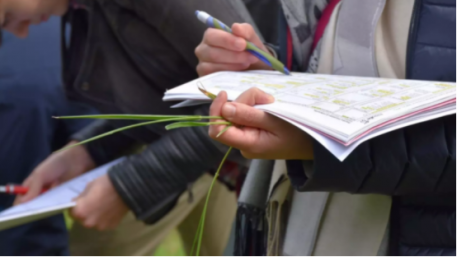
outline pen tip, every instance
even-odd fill
[[[286,75],[290,75],[290,71],[285,67],[284,68],[284,72]]]

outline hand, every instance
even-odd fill
[[[111,182],[107,174],[88,184],[84,191],[76,200],[76,206],[71,210],[71,214],[74,219],[78,221],[84,226],[88,228],[94,228],[101,231],[109,229],[113,229],[120,223],[124,216],[128,213],[129,209],[125,204],[116,191]]]
[[[223,125],[214,125],[210,126],[209,133],[210,137],[224,144],[231,146],[240,150],[244,157],[251,159],[293,159],[308,160],[313,159],[312,143],[311,139],[306,133],[294,126],[263,111],[257,109],[251,106],[262,104],[268,104],[274,102],[274,98],[262,91],[256,88],[252,88],[242,94],[233,103],[227,103],[227,93],[221,92],[211,105],[210,112],[210,116],[221,116],[227,120],[239,126],[233,126],[218,137],[216,136],[227,126]]]
[[[23,186],[28,187],[29,191],[25,195],[16,197],[15,205],[29,201],[38,196],[42,191],[42,189],[55,186],[78,176],[95,167],[94,163],[84,146],[75,146],[77,147],[70,148],[66,150],[54,153],[50,156],[37,167],[24,182]],[[78,143],[74,141],[69,144]]]
[[[219,71],[238,71],[254,69],[263,69],[267,70],[272,69],[253,55],[245,51],[246,47],[246,40],[251,42],[261,49],[267,52],[268,51],[256,33],[251,25],[246,23],[242,24],[235,23],[232,27],[232,34],[228,33],[224,31],[212,28],[207,29],[205,33],[202,41],[195,50],[195,54],[199,60],[199,64],[197,66],[197,71],[200,77],[206,75]]]

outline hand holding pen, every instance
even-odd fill
[[[253,69],[275,69],[285,74],[289,74],[288,69],[279,61],[268,53],[266,48],[250,24],[235,24],[230,28],[214,18],[203,12],[197,11],[196,14],[199,20],[205,23],[211,28],[207,30],[200,45],[196,48],[195,52],[199,60],[197,71],[200,76],[206,75],[218,71],[239,71]]]
[[[26,195],[30,188],[18,185],[9,184],[5,186],[0,186],[0,194],[3,193],[13,195]],[[47,189],[44,189],[40,192],[43,193],[47,191]]]

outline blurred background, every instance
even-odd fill
[[[58,16],[38,25],[31,27],[29,35],[26,39],[19,39],[7,32],[2,31],[3,41],[0,50],[0,123],[8,126],[0,126],[0,141],[3,145],[0,149],[0,184],[15,183],[20,184],[32,172],[35,167],[51,153],[65,144],[68,136],[87,124],[87,121],[78,121],[62,124],[50,117],[54,115],[69,115],[73,113],[93,113],[97,111],[80,103],[68,102],[65,96],[61,78],[61,20]],[[67,213],[36,222],[0,232],[0,255],[68,255],[72,244],[67,233],[71,234],[74,223]],[[150,255],[171,256],[184,256],[185,252],[180,235],[176,230],[172,230],[158,247],[150,251]],[[8,195],[0,194],[0,211],[13,205],[14,197]],[[115,247],[107,244],[106,248]],[[95,256],[101,252],[93,252]]]

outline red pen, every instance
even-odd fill
[[[1,186],[0,187],[0,193],[4,193],[14,195],[23,195],[27,193],[29,189],[29,188],[21,186],[15,185],[9,184],[11,185]],[[47,189],[44,189],[40,192],[43,193],[47,191]]]

